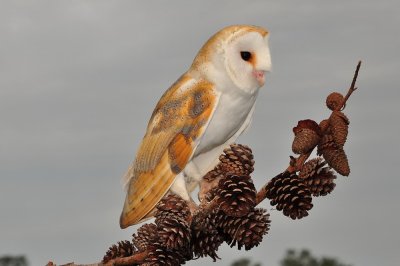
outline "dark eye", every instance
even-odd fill
[[[240,54],[241,54],[241,58],[245,61],[249,61],[251,58],[251,53],[247,51],[241,51]]]

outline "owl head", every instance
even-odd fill
[[[260,27],[247,25],[233,25],[225,28],[213,35],[202,47],[194,60],[191,69],[194,72],[205,77],[212,82],[223,85],[219,87],[223,90],[230,90],[233,86],[245,92],[252,93],[264,84],[265,80],[265,73],[271,69],[271,63],[270,52],[268,44],[268,31]]]

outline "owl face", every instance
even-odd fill
[[[268,32],[264,29],[259,27],[247,25],[234,25],[223,29],[210,38],[200,50],[193,63],[192,69],[216,84],[225,84],[226,90],[233,88],[237,88],[242,91],[252,93],[264,84],[265,80],[265,73],[271,69],[271,61],[268,43]]]
[[[232,81],[239,89],[250,92],[255,90],[264,85],[265,79],[265,73],[271,69],[271,62],[270,53],[268,45],[268,33],[264,37],[258,32],[249,32],[245,34],[232,39],[231,41],[227,43],[225,50],[224,63],[227,74]]]

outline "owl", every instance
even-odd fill
[[[144,137],[136,154],[135,159],[128,169],[123,179],[126,187],[126,198],[120,220],[121,229],[136,224],[152,216],[156,205],[167,193],[174,193],[194,205],[190,194],[199,184],[203,176],[217,165],[219,156],[226,147],[233,143],[248,127],[251,121],[260,87],[264,85],[266,72],[270,71],[271,65],[270,51],[268,43],[269,33],[264,28],[248,25],[235,25],[224,28],[211,37],[201,48],[188,71],[183,74],[163,95],[157,104],[152,114]]]

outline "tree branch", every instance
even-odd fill
[[[343,107],[338,109],[344,110],[346,106],[347,101],[351,95],[356,89],[357,91],[357,87],[355,87],[356,82],[361,65],[362,61],[359,61],[356,68],[351,85],[344,99],[342,106]]]

